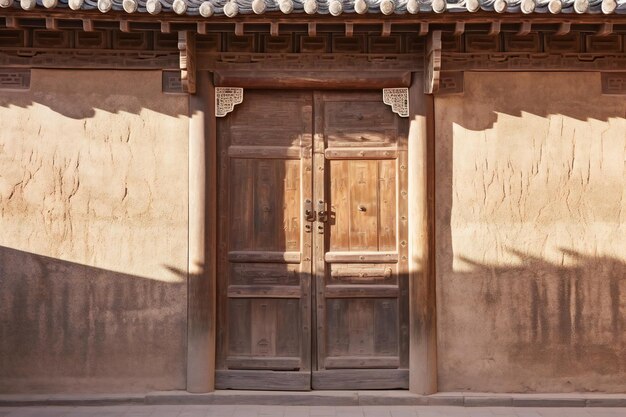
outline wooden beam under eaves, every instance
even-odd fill
[[[180,31],[178,34],[179,64],[181,72],[181,82],[184,92],[191,94],[196,94],[196,37],[194,32],[190,31]]]
[[[45,21],[46,23],[46,29],[49,30],[54,31],[58,30],[58,21],[56,18],[52,17],[46,17]]]
[[[596,36],[607,36],[613,33],[614,32],[613,27],[613,23],[606,22],[601,25],[599,30],[596,32]]]
[[[442,33],[440,30],[439,30],[430,32],[428,35],[426,50],[425,69],[424,74],[425,78],[424,85],[424,90],[425,94],[433,94],[437,93],[439,89],[439,85],[441,66]]]
[[[527,35],[531,32],[532,28],[532,23],[529,21],[525,21],[521,23],[520,26],[519,30],[516,35],[519,36],[523,36]]]
[[[421,22],[419,25],[418,36],[425,36],[428,34],[429,30],[429,23],[427,22]]]
[[[571,23],[569,22],[562,22],[559,26],[559,27],[555,35],[559,36],[563,36],[569,34],[571,30]]]
[[[21,27],[20,26],[16,17],[14,16],[6,16],[5,19],[5,26],[10,29],[18,29]]]

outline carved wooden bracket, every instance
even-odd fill
[[[235,105],[243,103],[243,88],[229,87],[215,87],[215,117],[223,117],[234,110]]]
[[[409,107],[408,88],[383,88],[383,100],[384,104],[391,106],[392,111],[402,117],[409,117]]]
[[[441,31],[437,30],[429,33],[427,43],[426,51],[425,72],[424,70],[425,77],[424,90],[425,94],[435,94],[439,89],[439,84],[441,68],[441,50],[442,48]]]
[[[180,31],[178,34],[179,65],[181,72],[181,81],[184,92],[192,94],[195,94],[196,90],[196,44],[195,33],[190,31]]]

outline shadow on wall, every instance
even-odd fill
[[[184,94],[161,93],[162,71],[84,70],[44,70],[32,69],[30,90],[20,91],[3,91],[0,100],[0,108],[12,106],[27,108],[36,105],[45,107],[68,118],[79,120],[93,118],[99,110],[114,114],[122,113],[139,114],[148,110],[168,116],[188,116],[187,106],[175,102]],[[152,100],[145,99],[152,96]]]
[[[547,392],[595,391],[616,392],[626,391],[626,266],[624,257],[626,216],[625,196],[626,102],[622,97],[601,95],[600,73],[465,73],[465,93],[455,96],[442,96],[435,99],[436,240],[439,388],[444,391]]]
[[[186,276],[178,282],[164,282],[55,259],[0,246],[0,392],[107,392],[185,389],[186,321]]]
[[[493,325],[494,329],[503,324],[510,326],[511,333],[510,360],[521,365],[545,367],[556,375],[573,376],[590,371],[602,375],[626,373],[626,357],[623,353],[626,344],[626,262],[615,258],[585,255],[575,251],[561,249],[571,265],[566,266],[516,251],[511,251],[519,260],[518,266],[505,266],[478,262],[461,256],[460,260],[470,266],[469,271],[455,273],[454,280],[464,281],[468,287],[479,287],[480,291],[474,295],[470,289],[468,296],[475,295],[480,298],[477,303],[476,320],[483,326]],[[493,338],[498,339],[498,335],[494,333]]]
[[[460,101],[454,111],[461,116],[455,119],[466,129],[480,131],[493,128],[498,119],[498,114],[502,113],[513,117],[536,116],[542,118],[552,115],[558,115],[584,122],[593,120],[606,121],[612,118],[626,118],[626,107],[622,96],[602,95],[601,76],[599,72],[576,73],[572,72],[490,72],[476,73],[466,72],[464,78],[464,94],[455,96]],[[470,105],[460,103],[469,95],[477,100]],[[602,100],[615,103],[615,106],[594,105]],[[486,81],[478,83],[472,80],[481,78]],[[446,101],[452,96],[438,96]],[[446,106],[446,111],[454,106]],[[435,113],[442,112],[440,107]]]

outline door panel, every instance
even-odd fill
[[[245,91],[244,102],[218,123],[220,202],[218,294],[218,348],[216,384],[218,388],[299,390],[311,389],[371,389],[408,387],[408,328],[406,144],[407,123],[383,104],[381,91],[341,93],[255,91]]]
[[[315,127],[314,162],[315,179],[314,196],[316,201],[322,200],[328,213],[326,221],[318,222],[324,233],[314,235],[316,287],[317,366],[311,379],[315,389],[335,389],[339,387],[357,389],[408,388],[408,346],[407,258],[406,237],[399,231],[406,227],[406,180],[400,177],[406,176],[406,123],[382,103],[380,91],[357,93],[315,93]]]
[[[218,309],[219,324],[216,384],[217,388],[261,389],[310,389],[311,351],[310,314],[311,234],[304,231],[301,203],[305,198],[311,199],[311,178],[312,102],[310,93],[249,91],[244,102],[218,124],[218,136],[220,140],[220,210],[218,290],[219,294]]]

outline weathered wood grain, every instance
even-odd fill
[[[358,369],[352,370],[343,369],[337,370],[314,371],[312,377],[312,389],[346,389],[346,388],[367,390],[374,389],[408,389],[408,370],[401,369],[375,370],[365,370]]]
[[[244,389],[255,390],[259,389],[270,390],[299,391],[306,391],[311,389],[311,372],[283,371],[245,370],[232,370],[226,371],[218,370],[216,373],[216,387],[219,389]]]

